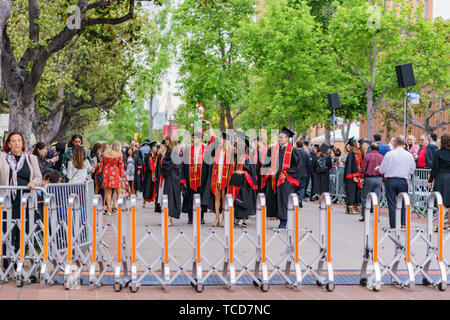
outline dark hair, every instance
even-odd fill
[[[304,143],[303,140],[297,140],[296,143],[296,147],[298,148],[302,148]]]
[[[450,134],[446,134],[448,133],[441,135],[441,149],[443,149],[450,150]]]
[[[381,141],[382,136],[381,133],[375,133],[373,136],[374,140],[377,141]]]
[[[371,144],[370,147],[371,150],[377,151],[379,150],[379,146],[378,144],[374,142],[374,143]]]
[[[39,152],[37,151],[44,149],[46,147],[45,143],[41,142],[37,142],[35,146],[34,147],[33,154],[38,157],[39,157]]]
[[[129,147],[126,147],[124,152],[123,153],[123,161],[125,165],[126,165],[128,157],[129,157],[128,152],[128,151],[133,148]],[[131,155],[134,160],[134,154],[132,153]]]
[[[437,140],[437,134],[433,133],[432,134],[431,132],[430,137],[435,143]]]
[[[56,151],[61,154],[63,154],[65,151],[66,146],[66,142],[58,142],[56,145]]]
[[[58,183],[60,178],[61,178],[60,172],[56,170],[52,169],[47,169],[46,171],[45,169],[43,176],[43,180],[49,180],[51,184],[52,183]]]
[[[96,156],[99,154],[99,150],[101,150],[102,146],[100,143],[95,143],[91,149],[90,153],[91,157]]]
[[[9,145],[11,138],[14,135],[18,135],[21,137],[22,141],[22,151],[25,151],[25,142],[23,136],[20,132],[15,131],[10,133],[9,133],[5,142],[3,146],[3,150],[5,153],[9,153],[11,151]]]

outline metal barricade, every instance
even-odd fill
[[[227,193],[225,200],[225,212],[224,210],[225,218],[225,226],[224,224],[225,232],[225,239],[224,246],[225,248],[224,257],[223,276],[226,280],[227,287],[231,290],[234,290],[236,283],[236,271],[234,261],[234,231],[233,227],[234,221],[234,212],[233,199],[231,195]]]
[[[247,275],[251,277],[255,286],[259,287],[264,291],[268,291],[268,280],[267,267],[263,271],[263,277],[265,271],[266,283],[263,287],[261,279],[259,279],[259,268],[262,258],[265,260],[265,245],[262,247],[262,237],[265,237],[265,231],[266,201],[263,193],[259,193],[257,196],[256,210],[257,228],[256,240],[245,227],[235,241],[231,242],[234,254],[233,255],[233,261],[235,265],[235,269],[240,271],[236,275],[236,283],[242,278]],[[248,241],[255,249],[256,254],[252,254],[250,260],[244,261],[244,258],[238,254],[239,244],[245,241]],[[255,268],[253,271],[251,266],[255,263]],[[264,225],[264,232],[263,229],[263,223]],[[262,217],[264,214],[264,220]],[[260,251],[264,250],[264,252]]]
[[[11,198],[9,193],[5,193],[0,196],[0,262],[2,265],[0,265],[0,283],[7,282],[14,279],[14,275],[15,249],[12,244],[11,237],[12,230],[14,229],[17,224],[16,220],[12,221],[12,209]],[[3,270],[3,265],[6,265],[5,270]]]
[[[31,283],[34,277],[34,281],[37,281],[42,255],[43,244],[40,238],[42,235],[43,228],[42,221],[37,220],[35,224],[34,209],[35,209],[34,194],[24,194],[21,199],[20,212],[20,222],[19,224],[20,236],[19,259],[17,260],[16,277],[16,285],[20,287],[27,283]],[[31,264],[29,271],[25,270],[25,259]],[[28,231],[27,228],[27,221],[28,223]]]
[[[320,252],[318,258],[319,260],[317,270],[317,285],[325,285],[328,291],[334,291],[334,271],[333,266],[331,260],[331,199],[329,193],[322,193],[320,200],[319,233]],[[326,281],[322,275],[323,267],[323,263],[326,263],[327,271],[327,279]]]
[[[345,192],[344,179],[344,167],[333,167],[333,169],[330,173],[330,188],[329,186],[331,201],[334,202],[345,203],[346,196]]]
[[[417,228],[413,230],[411,227],[411,205],[408,193],[405,192],[398,194],[396,206],[396,220],[394,229],[387,228],[383,228],[383,235],[378,240],[378,214],[378,210],[374,210],[374,227],[373,231],[374,237],[374,244],[372,249],[369,244],[369,238],[370,234],[367,229],[368,222],[365,223],[365,250],[362,270],[360,284],[364,286],[368,284],[370,289],[379,290],[382,284],[382,279],[384,275],[389,274],[392,279],[392,284],[398,284],[404,287],[409,287],[410,290],[413,290],[415,285],[415,277],[414,266],[411,258],[412,254],[411,245],[414,241],[420,237],[421,229]],[[395,247],[394,256],[390,261],[384,262],[382,258],[378,256],[378,249],[386,240],[390,240]],[[372,253],[372,261],[379,263],[379,272],[375,269],[375,279],[368,281],[365,277],[365,273],[366,259],[370,259],[370,253]],[[398,269],[399,263],[404,260],[407,268],[408,278],[404,281],[401,280],[398,273]],[[400,228],[401,218],[401,213],[403,202],[406,208],[406,225],[404,229]],[[374,198],[377,196],[371,195],[367,198],[374,208]],[[365,213],[369,217],[370,208],[367,208]],[[411,238],[412,232],[417,232],[412,240]],[[374,264],[374,268],[378,265]]]
[[[425,216],[428,211],[428,200],[430,196],[431,192],[428,186],[428,179],[431,169],[416,169],[411,176],[409,186],[409,193],[411,196],[414,211],[419,215]]]
[[[449,238],[449,232],[445,236],[443,227],[444,223],[444,209],[442,195],[438,192],[432,192],[428,200],[427,227],[427,234],[423,238],[427,246],[427,252],[426,257],[423,262],[416,266],[416,274],[421,273],[423,277],[422,280],[423,285],[432,285],[442,291],[446,290],[447,285],[448,265],[444,259],[443,253],[445,241]],[[437,281],[433,281],[430,275],[429,270],[430,264],[435,258],[439,268],[439,273],[440,277]],[[436,244],[433,243],[433,212],[436,207],[438,211],[438,235]]]
[[[130,292],[137,292],[147,275],[153,275],[166,291],[170,280],[170,269],[168,263],[169,259],[168,254],[168,202],[167,195],[163,195],[162,215],[162,221],[161,225],[162,231],[162,242],[160,242],[150,229],[148,225],[145,228],[145,232],[144,237],[137,242],[136,227],[136,198],[133,194],[131,197],[131,275]],[[157,257],[154,261],[150,262],[143,256],[139,250],[144,244],[148,244],[149,240],[154,244],[161,249],[161,255]],[[161,278],[154,269],[159,262],[161,262]],[[139,276],[138,271],[139,266],[145,267]]]
[[[381,272],[378,260],[378,220],[379,210],[378,198],[375,192],[370,192],[367,196],[366,201],[364,231],[364,251],[360,277],[360,284],[376,291],[379,291],[381,287]],[[367,268],[370,262],[375,273],[368,278],[367,272]],[[371,229],[371,219],[372,217],[371,212],[373,209],[373,226]]]
[[[266,200],[264,195],[261,192],[257,197],[257,210],[256,214],[257,218],[257,226],[256,249],[256,259],[254,273],[254,285],[260,287],[263,292],[267,292],[269,289],[269,280],[268,269],[266,261]],[[262,278],[260,278],[260,271],[262,274]]]
[[[118,201],[117,224],[116,226],[112,225],[112,227],[115,231],[117,236],[117,251],[116,255],[117,259],[114,268],[114,290],[117,292],[121,291],[122,288],[128,285],[132,281],[129,277],[128,266],[127,262],[128,258],[127,245],[127,241],[126,212],[124,212],[126,208],[126,200],[124,196],[120,194]]]
[[[288,202],[288,225],[287,223],[288,233],[289,255],[287,262],[285,270],[286,276],[286,281],[292,288],[299,289],[302,282],[302,275],[300,262],[299,258],[300,254],[299,250],[300,230],[299,203],[297,195],[293,193],[294,194],[290,194]],[[294,280],[290,280],[291,267],[292,263],[294,267],[295,276]]]
[[[57,208],[57,214],[52,216],[51,221],[51,227],[54,228],[63,221],[67,222],[67,218],[70,196],[74,194],[78,195],[78,199],[80,206],[80,221],[84,226],[84,227],[80,235],[80,245],[84,251],[91,246],[91,234],[88,230],[88,221],[92,221],[92,206],[94,195],[94,189],[93,182],[88,182],[82,183],[71,184],[65,183],[47,184],[44,188],[48,194],[53,194],[55,197]],[[62,229],[57,237],[57,247],[60,252],[67,251],[65,238],[68,237]]]
[[[45,195],[45,190],[39,187],[31,189],[25,186],[0,186],[0,190],[4,192],[0,197],[0,254],[0,263],[7,265],[4,271],[0,269],[0,278],[2,283],[15,278],[16,284],[19,287],[29,283],[38,281],[40,268],[43,255],[43,225],[41,220],[35,217],[38,207],[36,191],[40,191]],[[13,204],[10,193],[13,189],[17,192],[17,197],[20,197],[19,213],[19,217],[15,219],[12,218]],[[19,244],[17,248],[14,245],[12,238],[16,228],[19,233]],[[22,193],[22,191],[30,191],[30,193]],[[14,266],[16,269],[14,278]]]
[[[103,218],[104,208],[102,204],[102,199],[100,195],[96,195],[93,200],[92,231],[93,229],[91,247],[92,249],[91,260],[89,268],[89,282],[91,289],[97,288],[103,284],[105,276],[108,272],[113,273],[113,265],[116,254],[110,254],[108,249],[111,244],[107,245],[105,238],[111,230],[113,239],[117,239],[117,230],[114,226],[110,218],[104,225]],[[99,269],[97,273],[97,265]]]

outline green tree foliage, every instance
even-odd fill
[[[445,128],[450,124],[441,116],[445,112],[450,113],[450,102],[449,104],[450,86],[450,23],[439,18],[433,22],[426,20],[419,20],[409,26],[405,33],[409,40],[406,45],[401,48],[397,51],[396,63],[412,63],[416,82],[416,86],[407,88],[409,92],[416,92],[421,94],[420,103],[413,105],[408,102],[407,115],[407,122],[412,125],[420,128],[427,133],[431,133],[439,128]],[[395,87],[388,92],[388,98],[384,104],[384,111],[390,115],[397,124],[403,124],[403,115],[404,91]],[[424,116],[424,120],[420,121],[418,116]],[[436,120],[432,122],[432,117],[436,115]]]
[[[247,58],[253,60],[253,74],[249,97],[249,103],[250,107],[243,116],[242,125],[247,128],[278,128],[285,125],[289,125],[300,133],[305,133],[310,126],[328,118],[326,93],[331,89],[327,71],[331,66],[333,58],[326,46],[321,28],[310,13],[310,7],[304,2],[291,4],[286,0],[275,0],[267,3],[266,11],[256,23],[247,25],[240,35],[247,43]]]
[[[207,1],[185,0],[176,11],[175,22],[177,33],[180,37],[179,49],[180,55],[181,94],[186,104],[177,110],[177,122],[182,125],[191,125],[196,119],[196,105],[202,103],[206,110],[206,116],[213,121],[214,126],[220,125],[221,130],[225,130],[226,127],[233,128],[235,119],[248,107],[243,100],[249,85],[249,61],[243,58],[244,44],[242,38],[237,36],[238,32],[242,25],[251,22],[255,14],[255,0],[211,0]]]

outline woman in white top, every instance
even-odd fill
[[[71,159],[68,164],[68,169],[67,176],[69,180],[69,183],[83,183],[90,179],[90,174],[94,172],[95,168],[92,168],[89,162],[86,158],[86,153],[85,155],[84,147],[78,146],[75,147],[73,155]]]

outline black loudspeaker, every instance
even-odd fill
[[[399,88],[405,88],[407,87],[416,85],[416,82],[414,76],[412,65],[412,63],[407,63],[409,64],[404,64],[396,66],[395,66],[398,84]]]
[[[338,93],[330,93],[332,94],[328,94],[328,97],[329,107],[331,110],[341,108],[341,106],[339,98]]]

